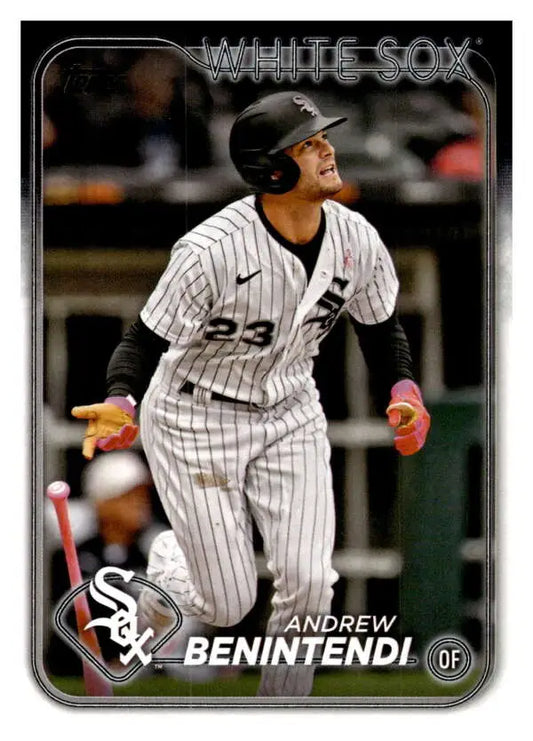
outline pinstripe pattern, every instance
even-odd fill
[[[230,205],[189,232],[174,246],[167,268],[140,315],[147,326],[169,342],[141,406],[141,435],[153,477],[175,537],[166,534],[156,541],[151,576],[172,595],[184,613],[216,626],[236,625],[255,604],[257,579],[252,538],[252,517],[259,527],[274,588],[268,634],[280,634],[294,616],[329,614],[336,573],[331,564],[335,527],[330,458],[325,419],[312,378],[312,363],[320,342],[344,309],[360,322],[371,324],[385,320],[394,310],[398,285],[391,259],[374,229],[359,215],[333,202],[325,201],[326,227],[317,263],[309,283],[302,262],[268,233],[256,210],[253,195]],[[311,691],[313,667],[272,666],[263,668],[259,695],[307,695]],[[251,403],[257,407],[210,400],[210,391]],[[195,397],[179,392],[186,380],[196,385]]]
[[[254,205],[254,197],[250,196],[227,207],[185,235],[173,248],[168,266],[141,313],[144,324],[172,344],[170,350],[162,357],[157,384],[175,400],[184,381],[189,380],[205,389],[264,406],[270,406],[305,387],[312,369],[312,360],[325,333],[320,321],[325,317],[325,308],[317,302],[328,289],[336,295],[344,308],[359,322],[371,324],[383,321],[391,315],[396,301],[398,285],[391,259],[373,227],[361,216],[332,201],[325,202],[326,229],[317,267],[309,286],[304,268],[297,258],[275,241],[262,224]],[[209,336],[210,322],[214,317],[232,323],[232,331],[213,340]],[[248,328],[255,322],[272,322],[272,331]],[[239,285],[236,277],[249,275],[261,271],[247,283]],[[342,289],[334,278],[345,281]]]
[[[250,520],[253,515],[263,537],[267,564],[273,575],[275,592],[268,633],[279,634],[294,615],[328,614],[337,573],[331,567],[335,523],[326,424],[314,387],[265,411],[252,411],[219,401],[202,406],[184,394],[174,406],[171,420],[167,404],[152,390],[140,408],[143,443],[156,485],[175,536],[166,571],[151,570],[150,575],[171,594],[185,614],[195,616],[210,624],[224,626],[237,624],[253,606],[256,596],[256,573]],[[313,667],[303,671],[282,666],[264,667],[260,695],[305,695],[312,681]],[[201,487],[195,475],[201,472],[227,481],[227,485]]]

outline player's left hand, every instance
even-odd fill
[[[423,446],[430,428],[430,416],[424,406],[421,392],[418,386],[411,380],[405,379],[393,385],[391,393],[391,401],[386,411],[389,425],[395,429],[394,445],[397,450],[403,455],[411,455],[419,451]]]

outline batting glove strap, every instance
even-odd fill
[[[389,425],[395,429],[394,446],[403,455],[411,455],[419,451],[424,445],[430,426],[430,416],[424,406],[421,392],[418,386],[411,380],[405,379],[395,384],[391,391],[391,401],[387,409],[387,413]]]
[[[414,381],[407,379],[403,379],[394,385],[391,390],[391,397],[393,401],[396,398],[408,401],[411,399],[416,398],[422,404],[422,394],[420,389]]]
[[[121,396],[110,396],[105,399],[105,403],[109,403],[113,404],[121,409],[129,415],[134,420],[136,411],[135,409],[136,403],[132,396],[125,397]]]

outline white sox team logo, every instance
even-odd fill
[[[345,300],[342,295],[344,288],[348,285],[348,281],[336,276],[332,280],[332,287],[335,285],[339,286],[341,293],[339,296],[330,289],[326,290],[315,304],[327,310],[327,314],[322,314],[318,316],[309,318],[304,322],[307,324],[317,323],[322,334],[330,330],[344,306]]]
[[[317,111],[310,101],[303,97],[304,96],[296,95],[291,99],[295,104],[299,106],[301,111],[305,111],[309,113],[313,116],[317,116]]]
[[[155,659],[159,661],[157,653],[176,633],[182,625],[181,611],[161,588],[144,578],[136,576],[133,571],[108,566],[99,569],[91,581],[84,582],[69,593],[58,604],[54,616],[54,627],[81,659],[90,663],[112,682],[126,682],[141,668]],[[158,601],[174,615],[174,622],[167,628],[158,630],[156,636],[151,626],[144,626],[143,631],[139,633],[138,598],[141,590],[153,591]],[[119,647],[118,654],[119,662],[108,666],[101,656],[95,655],[85,639],[85,634],[97,628],[99,641],[106,641]],[[90,608],[95,617],[81,626],[79,635],[73,630],[70,619],[76,600],[83,600],[88,590],[92,604]],[[119,582],[118,588],[109,582]]]
[[[125,583],[129,583],[134,576],[134,571],[127,571],[114,567],[104,567],[99,570],[90,584],[89,591],[94,600],[100,604],[111,609],[115,612],[109,617],[98,618],[90,621],[84,629],[100,626],[109,628],[111,640],[121,647],[130,649],[127,653],[120,653],[120,661],[126,667],[133,657],[137,655],[145,667],[151,660],[151,653],[145,653],[142,648],[148,639],[154,636],[153,628],[146,628],[141,636],[138,631],[137,604],[134,598],[105,581],[105,577],[110,573],[121,577]],[[125,606],[121,610],[118,606],[119,603]]]

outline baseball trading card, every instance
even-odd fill
[[[490,690],[498,632],[495,617],[498,353],[500,246],[511,204],[511,21],[328,22],[23,21],[22,26],[22,121],[26,283],[32,320],[29,383],[31,387],[31,660],[35,682],[45,695],[66,707],[456,708]]]

